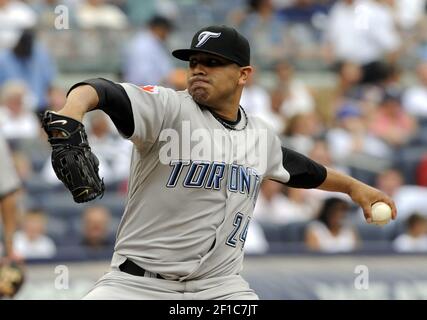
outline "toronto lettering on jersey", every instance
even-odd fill
[[[166,186],[169,188],[175,188],[179,182],[186,188],[202,188],[214,190],[220,190],[225,183],[230,192],[245,194],[249,197],[256,199],[259,190],[261,179],[257,172],[254,168],[246,167],[236,164],[227,164],[219,162],[180,160],[172,160],[169,165],[171,170]]]
[[[180,131],[168,128],[161,131],[159,137],[159,141],[163,143],[159,151],[159,159],[162,164],[168,165],[173,161],[177,159],[202,159],[210,163],[222,163],[229,164],[238,163],[255,169],[259,175],[263,175],[266,170],[268,159],[268,134],[266,129],[248,129],[241,131],[199,128],[192,129],[189,121],[183,121],[182,126]]]

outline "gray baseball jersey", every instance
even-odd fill
[[[14,191],[20,187],[20,181],[15,169],[11,155],[7,143],[2,135],[0,133],[0,194],[0,199],[1,199],[8,194]]]
[[[186,280],[238,274],[242,267],[243,247],[261,180],[266,177],[286,183],[289,179],[289,174],[283,167],[280,141],[265,124],[255,117],[242,117],[233,130],[227,128],[208,110],[197,105],[187,91],[177,92],[167,88],[148,86],[142,88],[129,84],[122,84],[131,102],[135,128],[130,140],[134,143],[127,205],[118,230],[113,265],[119,264],[127,257],[149,271],[161,274],[164,278],[174,280]],[[243,143],[247,144],[238,148],[235,143]],[[263,156],[266,161],[259,161]]]
[[[240,107],[237,121],[231,122],[222,119],[211,109],[197,104],[187,91],[178,91],[156,86],[139,87],[131,84],[118,84],[105,79],[90,79],[73,86],[70,91],[80,85],[89,84],[97,91],[99,100],[98,108],[107,113],[123,136],[130,139],[134,144],[132,156],[126,208],[117,232],[116,243],[111,265],[113,270],[102,278],[85,298],[92,299],[120,297],[133,298],[183,297],[179,295],[168,295],[172,290],[198,292],[205,298],[257,298],[246,282],[238,275],[242,268],[243,248],[262,179],[273,179],[292,187],[313,188],[321,184],[326,177],[326,168],[298,153],[282,147],[279,138],[260,118],[249,116]],[[145,269],[145,276],[137,280],[120,269],[127,259]],[[163,278],[158,290],[150,284],[158,279],[146,278],[155,274]],[[200,290],[217,291],[218,295],[203,295]],[[204,281],[217,278],[207,285]]]

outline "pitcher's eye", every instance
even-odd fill
[[[216,66],[220,64],[220,61],[214,58],[211,58],[207,61],[209,66]]]
[[[189,61],[189,65],[191,69],[192,68],[196,67],[198,63],[199,63],[197,59],[193,58],[192,57]]]

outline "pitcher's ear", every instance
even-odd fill
[[[240,70],[241,74],[240,75],[239,84],[245,85],[248,80],[250,76],[253,71],[253,68],[250,66],[244,66],[246,67],[241,67]]]

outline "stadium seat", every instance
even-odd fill
[[[389,239],[389,235],[385,228],[383,227],[379,227],[377,226],[364,223],[362,223],[355,226],[359,235],[362,241],[362,242],[367,241],[386,241]]]
[[[281,241],[286,242],[304,242],[306,228],[308,223],[306,222],[295,222],[280,226],[279,227],[280,233],[280,237]]]
[[[260,225],[264,232],[266,239],[269,243],[276,242],[280,242],[281,240],[281,233],[280,226],[276,224],[260,221],[258,221]]]

